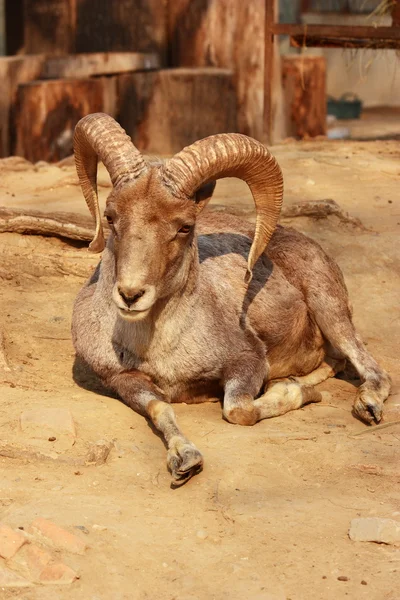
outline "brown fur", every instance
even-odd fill
[[[179,431],[169,402],[187,400],[188,396],[201,401],[219,393],[224,395],[224,415],[229,421],[246,425],[320,400],[320,395],[311,388],[292,382],[282,382],[270,387],[270,379],[306,376],[323,365],[327,348],[331,348],[334,359],[347,358],[353,363],[364,380],[355,401],[355,413],[367,422],[381,419],[383,402],[389,393],[390,380],[368,353],[354,330],[346,288],[339,268],[316,243],[292,229],[277,227],[267,250],[256,264],[250,285],[244,284],[253,231],[250,224],[226,215],[200,213],[212,194],[213,186],[199,191],[193,200],[178,200],[160,183],[159,170],[155,167],[132,184],[110,194],[105,213],[113,219],[112,231],[100,267],[77,297],[73,317],[73,338],[76,351],[95,371],[106,385],[111,386],[130,407],[150,418],[164,436],[169,447],[168,462],[176,485],[184,482],[202,466],[200,452]],[[328,369],[324,371],[328,377],[335,371]],[[189,231],[180,232],[183,226],[191,227]]]

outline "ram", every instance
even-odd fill
[[[101,262],[76,299],[72,327],[74,345],[78,356],[131,408],[149,419],[164,436],[168,449],[167,460],[174,486],[182,484],[202,468],[203,458],[197,448],[178,429],[171,402],[200,402],[217,397],[223,398],[223,416],[231,423],[250,426],[262,419],[280,415],[322,398],[313,386],[339,372],[348,359],[364,381],[358,389],[353,408],[355,415],[367,423],[381,420],[383,404],[390,391],[390,379],[365,348],[353,326],[346,287],[339,268],[315,242],[292,229],[277,225],[283,194],[283,177],[277,161],[260,142],[239,134],[219,134],[198,141],[164,162],[147,162],[115,120],[104,114],[91,114],[81,120],[75,129],[74,144],[76,166],[84,197],[97,225],[90,250],[103,253]],[[212,195],[216,179],[229,176],[244,179],[253,194],[257,215],[254,234],[251,225],[232,216],[203,212]],[[98,156],[111,176],[113,187],[106,204],[105,215],[112,231],[105,247],[96,184]]]

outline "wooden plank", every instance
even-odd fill
[[[16,57],[0,57],[0,79],[1,83],[0,104],[0,157],[4,157],[9,156],[11,149],[12,128],[10,126],[13,105],[16,99],[18,86],[22,83],[28,82],[37,78],[41,71],[44,60],[44,56],[20,56]]]
[[[37,81],[20,85],[18,91],[15,118],[16,140],[15,153],[26,158],[32,162],[41,160],[52,161],[58,161],[72,154],[73,131],[76,124],[82,117],[89,113],[102,111],[104,104],[104,82],[100,79],[55,80]]]
[[[384,27],[362,26],[350,25],[352,26],[326,25],[316,25],[286,24],[277,23],[269,25],[270,29],[274,35],[302,36],[306,37],[311,36],[329,38],[340,38],[345,37],[355,39],[366,39],[393,40],[395,41],[400,39],[400,27]]]
[[[118,98],[117,119],[132,138],[135,144],[140,150],[159,154],[174,154],[198,139],[221,132],[237,131],[235,94],[232,71],[212,68],[180,68],[157,71],[132,73],[118,76],[117,81]]]
[[[355,49],[359,48],[376,49],[400,49],[400,38],[396,40],[392,39],[366,39],[347,37],[330,37],[316,36],[314,35],[305,37],[303,36],[290,36],[290,42],[291,46],[299,48],[306,47],[344,48],[350,48]]]
[[[274,64],[274,50],[275,52],[274,36],[271,29],[272,24],[274,24],[276,19],[275,8],[275,4],[274,0],[266,0],[265,9],[265,35],[264,58],[264,123],[263,140],[268,144],[272,143],[272,124],[273,120],[272,113],[272,94],[273,86]]]
[[[326,134],[326,58],[321,56],[307,56],[289,55],[282,58],[282,65],[285,115],[287,120],[287,134],[296,138],[305,139]]]
[[[260,139],[263,132],[264,43],[264,26],[265,0],[254,0],[247,2],[240,0],[205,0],[200,2],[191,0],[174,0],[169,2],[168,28],[169,64],[175,67],[214,67],[234,70],[238,112],[238,127],[241,132]]]
[[[278,0],[266,0],[265,9],[265,24],[264,69],[264,78],[263,101],[264,106],[263,121],[263,134],[261,139],[267,144],[272,144],[286,137],[285,122],[283,111],[283,102],[281,72],[281,60],[277,37],[272,35],[270,29],[278,14]]]
[[[108,53],[97,53],[79,54],[48,58],[45,63],[42,71],[41,78],[46,79],[67,78],[71,77],[76,78],[86,78],[91,76],[106,75],[128,72],[140,71],[156,69],[160,68],[160,61],[157,54],[153,53],[112,52]]]

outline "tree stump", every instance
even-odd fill
[[[10,122],[13,104],[16,99],[18,86],[22,83],[28,82],[37,78],[40,74],[44,60],[44,56],[19,56],[17,57],[0,57],[0,79],[1,83],[0,104],[0,158],[9,156],[11,149],[11,143]]]
[[[18,90],[17,101],[15,112],[15,126],[16,134],[15,153],[33,162],[44,160],[51,162],[60,160],[73,153],[73,131],[76,124],[82,117],[90,113],[103,111],[105,107],[109,90],[105,88],[105,83],[101,78],[96,79],[58,80],[36,81],[21,85]],[[112,105],[107,108],[113,113]]]
[[[197,69],[183,68],[122,75],[117,78],[117,118],[139,149],[150,153],[173,154],[194,141],[216,133],[237,131],[235,95],[232,72],[228,70],[209,68]]]
[[[283,82],[287,135],[302,139],[326,134],[326,61],[324,57],[314,56],[289,55],[282,57],[282,76]]]

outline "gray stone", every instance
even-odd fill
[[[367,518],[356,518],[351,521],[349,532],[350,539],[354,541],[369,541],[378,543],[393,544],[400,544],[400,522],[390,519],[374,517],[369,517]]]

